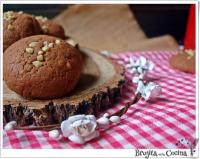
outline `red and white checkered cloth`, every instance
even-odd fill
[[[125,58],[133,56],[138,57],[141,55],[154,62],[156,67],[149,73],[148,77],[152,79],[152,81],[157,82],[162,88],[162,97],[152,102],[147,102],[140,100],[140,102],[132,106],[123,117],[119,125],[111,125],[110,129],[102,132],[100,137],[91,141],[84,145],[78,145],[71,142],[67,139],[62,138],[62,139],[58,141],[48,137],[48,132],[42,131],[23,131],[19,130],[3,131],[3,147],[6,148],[183,148],[187,148],[187,145],[180,147],[177,143],[184,138],[192,142],[195,138],[195,75],[193,75],[181,72],[172,68],[169,63],[169,59],[174,52],[164,52],[166,51],[159,52],[153,51],[155,52],[133,52],[121,53],[116,55],[117,60],[120,64],[125,65]],[[133,83],[129,82],[125,85],[123,96],[118,104],[117,104],[107,111],[111,113],[115,112],[124,106],[125,102],[130,101],[134,94],[135,87]],[[127,70],[126,73],[126,79],[130,81],[133,75]]]

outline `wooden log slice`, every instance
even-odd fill
[[[48,125],[58,123],[60,123],[68,117],[72,115],[79,114],[92,114],[97,115],[101,110],[112,106],[117,101],[121,94],[122,87],[125,80],[123,75],[124,71],[123,67],[115,63],[95,52],[85,48],[80,48],[84,58],[85,66],[79,82],[74,91],[73,91],[67,96],[62,98],[51,100],[31,100],[25,99],[14,92],[10,90],[4,82],[3,91],[3,118],[4,124],[8,122],[13,120],[17,121],[18,125],[22,126],[29,125]]]

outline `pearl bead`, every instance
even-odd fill
[[[49,131],[49,137],[56,139],[59,138],[60,134],[58,130],[51,130],[53,131]]]
[[[102,116],[104,117],[108,117],[109,115],[110,114],[106,113]]]
[[[111,116],[110,119],[111,122],[116,123],[120,121],[120,117],[118,116]]]
[[[101,125],[105,125],[109,124],[109,122],[108,118],[102,117],[98,119],[97,122],[97,123]]]

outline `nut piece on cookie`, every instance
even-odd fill
[[[3,56],[4,74],[4,79],[6,83],[9,88],[25,98],[34,99],[52,99],[62,97],[66,95],[73,90],[79,80],[82,70],[83,63],[81,55],[79,50],[68,44],[64,40],[58,39],[60,40],[59,45],[55,44],[55,43],[58,38],[52,36],[44,35],[37,35],[24,38],[19,40],[12,45],[5,51]],[[46,46],[49,49],[43,50],[41,49]],[[27,51],[30,52],[32,53],[27,53]]]
[[[170,60],[170,64],[175,68],[181,71],[189,73],[195,73],[195,51],[193,50],[183,50],[179,51],[176,55],[172,56]]]
[[[20,12],[7,11],[9,12],[5,12],[3,16],[3,49],[4,51],[11,45],[18,40],[29,36],[40,34],[42,30],[37,20],[33,17],[27,14]]]

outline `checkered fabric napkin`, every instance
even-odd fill
[[[125,59],[132,56],[135,57],[143,56],[154,62],[155,68],[147,75],[151,80],[158,83],[162,88],[162,96],[159,98],[151,102],[147,102],[140,100],[140,102],[132,106],[122,118],[120,124],[112,125],[109,130],[101,132],[101,136],[99,138],[95,139],[84,145],[77,145],[64,138],[58,141],[48,137],[48,132],[42,131],[23,131],[19,130],[5,131],[3,133],[3,147],[6,148],[188,148],[186,144],[178,145],[183,139],[192,142],[195,138],[195,75],[187,74],[174,69],[170,65],[168,61],[174,52],[135,52],[119,53],[112,58],[122,65],[126,65]],[[123,96],[117,104],[106,112],[113,113],[115,112],[124,106],[125,102],[130,101],[134,95],[135,85],[131,83],[132,75],[130,71],[126,70],[126,76],[127,82],[124,88]]]

